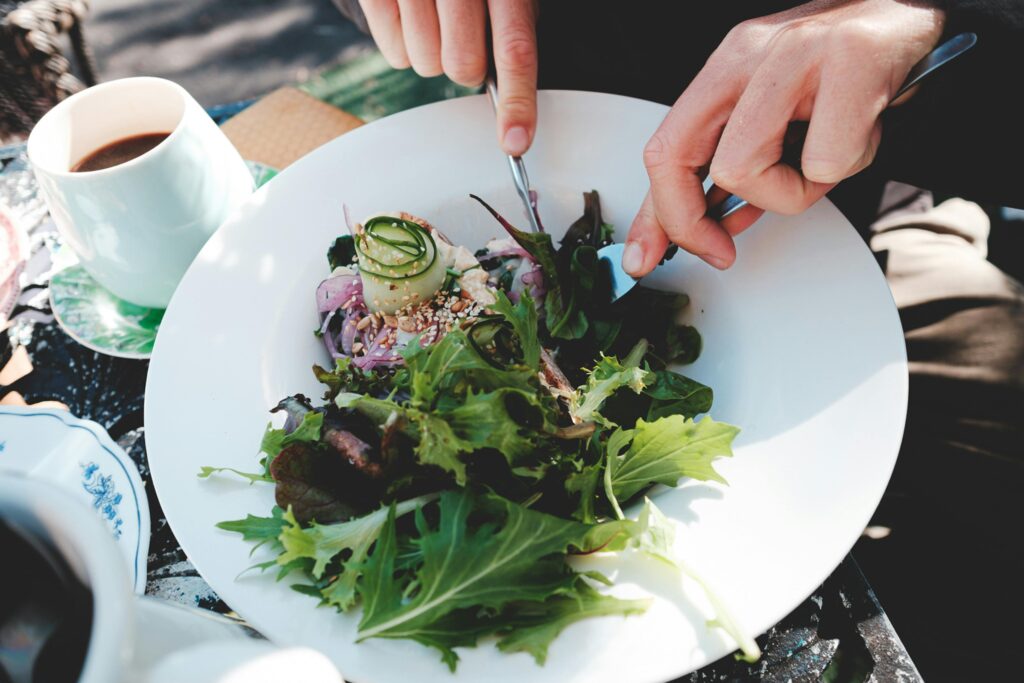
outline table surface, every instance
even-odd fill
[[[10,385],[0,385],[0,398],[16,390],[29,404],[53,399],[67,405],[73,414],[100,423],[135,462],[147,487],[152,525],[146,594],[227,614],[231,610],[199,575],[181,549],[165,518],[152,486],[146,456],[143,405],[148,361],[119,359],[98,354],[74,342],[57,324],[49,307],[48,282],[53,273],[50,255],[61,242],[37,192],[22,146],[0,147],[0,204],[12,212],[29,234],[31,256],[22,275],[22,291],[4,334],[0,336],[0,370],[18,347],[26,348],[34,370]],[[847,556],[833,574],[803,604],[757,640],[765,654],[757,664],[749,665],[727,656],[695,673],[682,677],[678,682],[707,683],[714,681],[825,681],[837,683],[852,681],[921,681],[908,654],[852,556]],[[212,112],[217,119],[229,116],[245,105],[235,105]]]

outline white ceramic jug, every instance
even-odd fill
[[[0,519],[21,535],[54,550],[92,594],[92,617],[90,638],[77,683],[265,683],[287,681],[310,683],[343,683],[342,677],[324,655],[306,648],[279,648],[254,636],[244,626],[213,613],[133,594],[125,564],[108,530],[91,510],[62,490],[49,483],[20,475],[0,473]],[[18,560],[4,556],[3,562]]]

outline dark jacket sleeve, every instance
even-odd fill
[[[883,138],[877,161],[889,178],[944,193],[991,204],[1024,207],[1024,97],[1024,0],[945,0],[947,37],[969,30],[979,37],[974,48],[933,75],[906,105],[889,111],[883,122]]]

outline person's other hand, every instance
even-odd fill
[[[537,44],[535,27],[536,7],[532,0],[360,0],[373,38],[389,64],[398,69],[412,67],[419,75],[427,77],[444,74],[456,82],[470,87],[480,85],[485,78],[488,62],[486,28],[489,15],[499,92],[497,127],[499,143],[506,154],[521,155],[527,151],[533,139],[536,123]]]
[[[786,214],[801,213],[840,181],[870,165],[882,136],[879,117],[913,66],[935,46],[942,32],[944,13],[926,3],[891,0],[823,0],[739,24],[726,37],[674,105],[644,149],[644,161],[650,180],[650,190],[630,229],[623,261],[624,269],[638,277],[654,269],[670,240],[719,269],[730,267],[736,257],[732,237],[751,225],[765,210]],[[747,200],[750,204],[719,223],[706,216],[707,204],[701,182],[707,171],[717,187],[708,198],[713,205],[730,192]],[[799,171],[781,161],[784,135],[791,121],[810,121]]]

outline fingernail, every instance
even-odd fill
[[[514,126],[507,131],[503,140],[503,148],[506,153],[513,156],[520,156],[526,152],[529,141],[526,129],[520,126]]]
[[[623,251],[622,260],[622,266],[625,271],[632,275],[639,275],[644,264],[644,254],[641,245],[635,242],[627,242]]]
[[[701,254],[700,258],[714,267],[720,270],[725,270],[728,266],[727,261],[717,256],[710,254]]]

